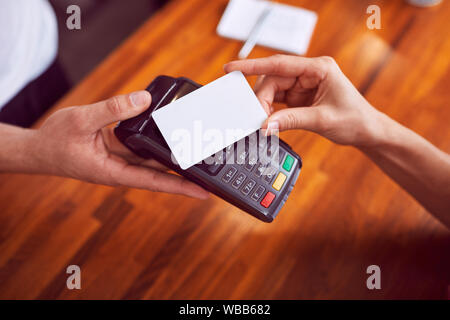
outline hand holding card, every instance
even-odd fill
[[[183,176],[262,221],[271,222],[282,208],[296,182],[301,169],[301,158],[283,141],[276,136],[264,137],[259,129],[267,115],[241,72],[233,72],[203,87],[190,79],[159,76],[153,80],[147,88],[153,98],[151,106],[139,116],[120,123],[115,129],[115,133],[119,140],[138,155],[146,159],[153,158]]]

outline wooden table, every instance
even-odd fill
[[[450,279],[450,233],[364,156],[353,148],[337,146],[314,134],[298,131],[282,133],[282,137],[304,158],[304,167],[299,180],[283,210],[273,223],[266,225],[215,197],[203,202],[183,197],[122,188],[111,188],[55,177],[4,174],[0,176],[0,298],[135,298],[156,299],[189,298],[239,299],[394,298],[446,298]],[[377,1],[381,8],[382,29],[371,31],[366,26],[366,9],[373,1],[292,0],[287,2],[317,11],[320,18],[307,56],[330,55],[371,103],[445,150],[450,151],[450,39],[449,0],[432,9],[419,9],[407,5],[402,1]],[[202,84],[223,75],[222,65],[236,57],[242,43],[219,37],[214,31],[228,1],[179,0],[171,2],[147,22],[53,108],[90,103],[121,93],[143,88],[157,75],[187,76]],[[78,264],[82,271],[82,290],[66,289],[66,266]],[[381,266],[381,290],[368,290],[366,268],[373,264]],[[275,51],[257,47],[250,57],[271,56]]]

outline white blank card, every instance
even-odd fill
[[[176,161],[182,169],[187,169],[226,147],[254,132],[260,128],[267,115],[241,71],[234,71],[153,112],[152,116],[174,156]]]
[[[317,15],[315,12],[297,7],[272,2],[264,0],[230,0],[228,5],[217,28],[217,33],[224,37],[245,41],[248,37],[251,31],[258,19],[265,9],[270,6],[270,12],[264,21],[258,39],[257,44],[292,53],[302,55],[306,53],[317,21]]]

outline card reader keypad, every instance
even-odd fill
[[[252,179],[248,179],[245,184],[241,190],[241,191],[244,195],[248,195],[254,187],[256,184],[257,183],[253,180]]]
[[[230,182],[232,178],[233,178],[237,171],[236,167],[230,166],[224,174],[222,178],[222,182],[223,181],[226,183]]]
[[[263,143],[258,143],[258,153],[256,154],[249,153],[248,140],[245,148],[233,147],[233,145],[214,155],[215,162],[210,156],[207,166],[203,166],[204,170],[210,174],[215,175],[220,174],[219,178],[224,184],[229,185],[231,189],[238,193],[243,197],[248,197],[254,203],[265,208],[269,208],[276,200],[278,196],[289,177],[290,172],[296,160],[283,147],[276,150],[270,144],[270,140],[262,139]],[[263,156],[265,159],[258,158],[258,154]],[[274,158],[277,153],[279,158]],[[234,160],[229,162],[226,160]]]
[[[265,188],[261,185],[259,185],[255,190],[252,195],[251,198],[252,200],[257,201],[260,199],[263,194],[265,190]]]
[[[263,174],[264,178],[264,179],[267,183],[271,183],[275,175],[278,171],[278,169],[272,166],[268,166],[265,170]]]
[[[232,186],[233,188],[238,189],[244,182],[246,178],[246,175],[244,173],[240,172],[237,176],[235,180],[233,181]]]

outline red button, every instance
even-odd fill
[[[260,202],[263,207],[268,208],[272,202],[275,198],[275,194],[271,192],[268,192],[262,200],[261,202]]]

